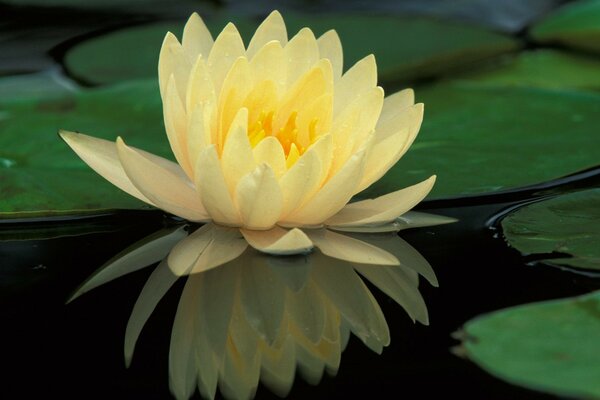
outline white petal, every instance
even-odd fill
[[[286,161],[285,154],[280,142],[274,136],[269,136],[260,141],[253,149],[254,160],[257,165],[264,164],[268,165],[274,172],[277,178],[280,178],[286,171]]]
[[[212,239],[206,248],[201,253],[194,265],[191,272],[193,274],[200,273],[222,265],[239,257],[245,250],[248,244],[239,232],[238,229],[225,227],[215,226]]]
[[[233,196],[239,181],[246,175],[253,171],[256,167],[253,154],[252,148],[249,141],[247,132],[248,120],[248,110],[242,107],[238,112],[233,121],[224,143],[223,152],[221,158],[221,162],[223,173],[227,183],[229,191]]]
[[[190,179],[193,178],[193,172],[187,152],[187,128],[188,120],[184,106],[177,92],[175,84],[175,80],[172,75],[168,83],[165,96],[163,99],[163,105],[164,121],[168,139],[172,150],[178,163],[184,170]]]
[[[319,37],[317,41],[320,58],[326,58],[330,60],[333,68],[333,75],[335,80],[339,79],[342,75],[343,69],[343,54],[342,45],[339,36],[335,30],[329,30]]]
[[[405,229],[419,227],[426,227],[446,224],[458,222],[458,219],[450,217],[426,213],[413,211],[409,211],[401,215],[399,221],[402,227],[401,229]]]
[[[354,238],[329,231],[325,229],[307,229],[306,233],[313,242],[321,251],[325,255],[335,258],[355,263],[382,265],[399,265],[399,261],[395,256],[380,248]]]
[[[354,64],[336,83],[335,91],[334,116],[337,116],[352,101],[359,95],[368,90],[374,88],[377,84],[377,68],[374,55],[369,55]]]
[[[186,54],[192,63],[194,62],[199,55],[201,55],[206,58],[209,54],[214,42],[211,34],[201,18],[195,11],[190,17],[185,25],[183,32],[182,45]]]
[[[236,192],[235,203],[240,213],[244,228],[263,230],[272,228],[274,224],[278,221],[281,214],[283,198],[279,184],[273,170],[265,164],[261,164],[253,171],[242,178],[237,185]]]
[[[393,118],[395,116],[401,111],[405,109],[414,105],[414,99],[415,101],[414,92],[412,89],[404,89],[393,94],[385,98],[379,122],[384,124],[389,118]]]
[[[285,55],[285,59],[287,63],[287,86],[290,87],[299,78],[315,65],[319,59],[319,51],[316,39],[312,31],[308,28],[303,28],[288,42],[284,49]]]
[[[300,209],[291,214],[283,221],[285,225],[308,226],[322,223],[336,213],[345,206],[355,192],[356,185],[363,173],[365,162],[366,151],[363,150],[352,156],[346,164],[342,167],[340,171],[324,184],[322,188]]]
[[[276,255],[283,255],[302,254],[310,251],[313,247],[313,243],[302,230],[296,228],[288,230],[276,226],[271,229],[266,231],[260,231],[245,229],[240,229],[241,233],[249,244],[254,248],[264,253]]]
[[[162,99],[164,100],[169,79],[173,75],[176,83],[177,91],[181,101],[185,100],[185,95],[188,79],[192,65],[192,63],[186,54],[182,46],[174,35],[168,31],[163,41],[159,56],[158,72],[159,78],[159,87]]]
[[[127,193],[153,206],[155,205],[135,187],[123,169],[119,159],[115,143],[107,140],[95,138],[87,135],[66,131],[60,131],[60,135],[77,155],[96,172],[111,183]]]
[[[372,224],[384,224],[392,221],[411,209],[425,198],[432,188],[435,182],[436,177],[435,175],[418,184],[384,195],[377,198],[360,201],[348,204],[333,217],[326,221],[326,225],[337,226],[356,226]]]
[[[202,150],[198,158],[195,175],[195,183],[202,199],[202,202],[211,218],[216,222],[228,225],[238,225],[241,221],[239,213],[233,203],[233,201],[227,186],[215,145],[212,145]]]
[[[123,169],[136,187],[158,207],[166,211],[192,221],[207,221],[209,218],[198,194],[191,184],[164,167],[156,163],[137,150],[126,145],[121,138],[117,138],[117,148]]]
[[[326,163],[330,163],[332,150],[332,140],[330,135],[321,138],[303,154],[289,170],[283,176],[280,181],[283,197],[283,203],[282,218],[284,221],[288,214],[294,211],[303,205],[306,200],[310,198],[316,193],[324,179],[327,169],[325,169]]]
[[[107,262],[83,283],[69,299],[68,303],[85,293],[99,286],[129,273],[137,271],[161,260],[168,255],[172,248],[182,239],[186,236],[186,232],[183,228],[169,229],[159,231],[133,244]]]
[[[287,32],[285,24],[281,14],[277,11],[273,11],[260,25],[255,32],[249,44],[247,51],[247,55],[249,59],[252,59],[259,50],[269,42],[275,40],[284,45],[287,43]]]
[[[208,223],[196,230],[186,238],[178,243],[172,250],[168,257],[168,265],[171,271],[177,276],[181,276],[189,274],[196,261],[201,254],[212,240],[214,235],[215,225],[211,223]]]
[[[215,88],[216,93],[220,93],[222,84],[226,76],[236,59],[245,55],[245,49],[244,44],[236,27],[232,23],[228,23],[216,39],[208,57],[208,64]]]

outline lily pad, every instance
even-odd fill
[[[600,159],[600,147],[591,144],[598,142],[598,127],[600,123],[600,95],[595,93],[511,87],[494,87],[464,83],[444,83],[428,89],[416,89],[417,100],[425,103],[425,115],[419,135],[409,151],[382,179],[371,186],[361,197],[377,196],[425,179],[433,174],[439,175],[430,197],[452,197],[493,192],[543,182],[594,166]]]
[[[0,78],[0,92],[2,95],[0,102],[13,101],[18,99],[37,98],[56,98],[61,97],[76,90],[76,86],[69,81],[59,75],[57,71],[37,73],[13,76]]]
[[[562,396],[582,398],[600,398],[600,347],[597,342],[600,335],[600,291],[585,296],[530,304],[511,308],[478,317],[468,322],[464,327],[464,341],[463,345],[467,357],[485,370],[499,378],[517,385]]]
[[[600,269],[600,189],[592,189],[559,196],[526,206],[507,216],[502,222],[504,235],[509,244],[524,254],[544,254],[556,252],[569,254],[572,258],[548,258],[543,261],[553,265],[569,266],[590,269]]]
[[[76,156],[56,134],[59,129],[77,130],[112,140],[120,135],[133,145],[142,147],[154,153],[169,157],[170,152],[163,126],[161,102],[156,83],[152,81],[130,83],[111,88],[74,94],[56,99],[17,101],[0,105],[0,218],[78,213],[117,208],[141,208],[143,204],[117,189],[96,174]]]
[[[458,79],[493,85],[520,86],[527,86],[551,88],[570,88],[600,90],[600,59],[584,56],[569,52],[544,49],[521,52],[517,55],[506,55],[501,62],[495,62],[487,67],[480,70],[459,75]]]
[[[423,18],[331,14],[318,16],[286,12],[284,16],[290,34],[294,34],[302,27],[309,26],[319,35],[330,29],[336,29],[340,35],[344,49],[345,66],[349,66],[370,53],[374,53],[377,59],[380,78],[385,81],[405,81],[442,74],[451,69],[517,49],[518,43],[512,38],[480,28],[455,23]],[[184,22],[174,23],[163,23],[125,29],[82,43],[67,53],[65,61],[67,68],[74,76],[94,84],[103,84],[132,78],[155,77],[160,46],[166,32],[171,31],[180,37]],[[228,20],[233,20],[247,43],[260,20],[220,15],[214,18],[207,18],[207,24],[215,37]]]
[[[553,42],[560,43],[575,48],[595,52],[600,52],[600,0],[584,0],[567,4],[562,7],[534,26],[531,31],[531,36],[536,40],[542,42]]]

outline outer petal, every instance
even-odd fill
[[[407,108],[399,113],[394,117],[389,117],[383,122],[378,123],[375,131],[374,144],[368,158],[364,176],[359,186],[359,191],[363,190],[382,177],[406,152],[414,141],[419,131],[423,117],[424,108],[422,102],[413,106]]]
[[[357,178],[362,176],[364,170],[366,151],[364,150],[351,157],[344,167],[325,184],[301,209],[293,213],[284,220],[285,225],[293,224],[297,226],[320,224],[339,211],[350,199],[355,192],[357,182]]]
[[[249,244],[254,248],[264,253],[279,255],[284,255],[301,254],[310,251],[313,247],[313,243],[302,230],[295,228],[288,230],[276,226],[271,229],[266,231],[260,231],[244,229],[240,229],[241,233]]]
[[[237,113],[225,140],[221,161],[223,171],[230,193],[233,195],[240,179],[252,171],[256,168],[256,164],[254,160],[252,148],[249,141],[247,132],[248,118],[248,109],[242,108]]]
[[[231,67],[237,58],[245,55],[245,49],[244,44],[237,29],[233,23],[228,23],[216,39],[208,57],[208,64],[215,88],[216,93],[220,93],[223,82]]]
[[[261,164],[253,171],[242,178],[239,182],[236,188],[236,203],[242,219],[243,226],[249,229],[263,230],[272,228],[279,218],[281,214],[283,197],[277,179],[272,169],[265,164]]]
[[[228,225],[240,225],[240,219],[239,213],[233,203],[231,195],[228,189],[218,156],[215,145],[211,145],[200,152],[196,166],[195,183],[208,213],[212,219],[216,222]]]
[[[435,182],[436,177],[435,175],[418,184],[372,199],[355,202],[347,205],[335,215],[325,222],[327,225],[336,226],[355,226],[373,224],[381,224],[393,221],[395,219],[411,209],[417,204],[424,199],[431,190]]]
[[[169,269],[177,276],[188,275],[199,256],[205,249],[213,238],[213,232],[215,228],[215,224],[208,223],[195,231],[176,245],[169,254],[167,261]]]
[[[269,136],[260,141],[253,149],[254,161],[259,165],[264,163],[270,167],[278,178],[282,176],[286,171],[286,161],[284,152],[280,142],[275,137]]]
[[[348,104],[365,91],[371,89],[377,85],[377,68],[374,56],[372,54],[362,59],[355,64],[343,75],[341,79],[336,82],[335,91],[334,116],[335,116],[345,109]]]
[[[195,11],[187,21],[183,31],[182,46],[191,63],[194,63],[198,56],[208,57],[209,54],[214,42],[212,36],[200,16]]]
[[[287,86],[290,87],[294,82],[308,71],[312,67],[316,64],[319,59],[319,51],[315,36],[309,28],[303,28],[288,42],[284,49],[285,55],[285,59],[287,63]]]
[[[209,69],[206,63],[206,59],[202,57],[198,57],[195,61],[191,70],[186,91],[186,97],[184,98],[187,112],[191,112],[196,106],[208,103],[216,104],[216,93]]]
[[[319,37],[317,41],[320,58],[326,58],[330,60],[333,68],[333,75],[335,80],[341,78],[343,70],[343,54],[342,45],[339,36],[335,30],[329,30]]]
[[[187,117],[185,109],[181,99],[177,93],[175,78],[171,76],[163,99],[164,121],[168,139],[176,159],[189,177],[194,177],[187,150]]]
[[[59,134],[80,158],[100,175],[111,183],[127,193],[145,202],[154,206],[154,204],[135,187],[125,172],[120,162],[116,146],[114,142],[96,138],[86,135],[67,131],[60,131]]]
[[[193,61],[190,61],[183,48],[175,36],[169,31],[165,37],[160,51],[158,68],[159,82],[159,86],[162,97],[164,100],[169,79],[172,74],[175,79],[178,94],[182,102],[185,98],[185,94],[188,80]]]
[[[117,148],[120,161],[127,175],[138,189],[158,207],[166,211],[192,221],[206,221],[210,219],[195,189],[191,186],[191,182],[187,182],[169,170],[151,160],[135,149],[126,146],[122,139],[117,138]]]
[[[454,218],[419,212],[412,211],[408,211],[398,218],[390,222],[379,224],[360,225],[334,226],[329,225],[328,228],[338,231],[361,233],[373,233],[398,232],[405,229],[433,226],[447,224],[457,222],[458,220]]]
[[[248,46],[247,53],[248,58],[252,59],[257,52],[265,45],[269,42],[275,40],[279,41],[284,46],[287,42],[287,32],[285,24],[281,14],[277,11],[273,11],[260,25],[255,32]]]
[[[382,265],[399,265],[400,263],[395,256],[384,250],[362,241],[323,229],[314,230],[309,228],[306,232],[309,237],[322,252],[326,255],[335,258],[355,263]]]
[[[403,110],[413,105],[415,100],[414,93],[413,89],[408,88],[397,92],[385,98],[384,103],[379,121],[379,123],[387,122],[388,118],[393,117]]]

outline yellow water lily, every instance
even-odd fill
[[[304,28],[289,40],[282,16],[275,10],[263,21],[246,47],[234,24],[229,23],[214,40],[200,17],[194,13],[185,25],[181,44],[172,33],[167,33],[160,53],[158,70],[166,130],[176,163],[129,146],[119,137],[115,143],[72,132],[60,132],[63,138],[80,157],[98,173],[121,189],[147,203],[190,221],[210,224],[197,239],[198,245],[206,247],[203,270],[217,266],[242,253],[248,244],[261,251],[276,254],[304,253],[316,246],[327,254],[353,261],[392,265],[399,262],[393,255],[373,252],[332,231],[390,231],[399,229],[398,219],[423,199],[433,187],[435,176],[413,186],[373,199],[349,203],[350,199],[384,175],[408,149],[418,133],[423,115],[423,104],[414,104],[413,90],[404,90],[384,98],[384,90],[377,85],[377,70],[374,55],[367,56],[343,73],[343,51],[338,35],[332,29],[317,39],[309,28]],[[225,243],[219,239],[219,227],[239,230],[239,239]]]

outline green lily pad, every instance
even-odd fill
[[[417,101],[425,102],[425,116],[419,135],[409,151],[382,179],[371,186],[361,197],[377,196],[417,182],[435,174],[439,177],[430,196],[436,198],[486,193],[539,183],[594,166],[600,159],[600,146],[590,145],[597,142],[600,119],[600,95],[595,93],[549,90],[534,88],[500,87],[462,83],[446,83],[429,88],[416,90]]]
[[[56,134],[59,129],[75,130],[112,140],[121,135],[131,144],[163,156],[170,157],[170,151],[163,128],[161,103],[156,82],[152,81],[129,83],[111,88],[73,94],[59,98],[11,102],[0,105],[0,206],[0,218],[4,218],[89,212],[107,209],[144,207],[142,203],[117,189],[96,174],[85,164],[74,155],[72,151]]]
[[[464,65],[516,49],[519,45],[512,38],[483,29],[455,23],[423,18],[404,18],[380,16],[330,14],[317,16],[292,13],[286,13],[284,17],[290,34],[294,34],[302,27],[309,26],[319,35],[330,29],[336,29],[340,35],[344,49],[345,66],[349,66],[370,53],[374,53],[377,58],[380,79],[389,81],[407,80],[443,74],[449,69]],[[160,46],[166,32],[171,31],[180,37],[184,22],[174,23],[163,23],[125,29],[87,41],[73,48],[67,55],[65,61],[68,70],[75,76],[95,84],[102,84],[134,78],[155,77]],[[207,24],[215,37],[228,20],[233,20],[247,44],[258,24],[258,20],[220,15],[215,18],[207,19]]]
[[[596,52],[600,52],[600,0],[584,0],[567,4],[556,11],[533,27],[530,33],[535,40],[542,42],[554,42],[563,44],[574,48]]]
[[[565,88],[588,89],[596,90],[600,89],[600,59],[562,51],[541,49],[523,52],[516,55],[506,55],[499,64],[497,61],[487,67],[477,71],[473,71],[459,75],[458,79],[493,85],[518,86],[528,86],[550,88]]]
[[[568,253],[572,258],[555,258],[545,259],[544,262],[554,265],[570,266],[589,269],[600,269],[600,189],[592,189],[559,196],[526,206],[507,216],[501,223],[505,237],[509,244],[524,254],[545,254],[555,252]]]
[[[492,375],[517,385],[562,396],[582,398],[600,398],[600,347],[597,342],[600,335],[600,291],[585,296],[530,304],[511,308],[478,317],[466,323],[464,327],[464,340],[463,347],[467,357]]]

